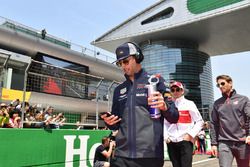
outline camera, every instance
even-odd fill
[[[110,140],[110,142],[115,141],[116,138],[115,137],[113,134],[113,132],[111,132],[108,137]]]

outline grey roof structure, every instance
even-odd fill
[[[133,41],[139,43],[149,40],[160,39],[166,39],[183,40],[185,39],[199,43],[199,50],[208,54],[211,56],[233,53],[245,51],[249,51],[250,45],[249,41],[250,25],[250,0],[236,1],[232,1],[230,0],[221,2],[216,0],[210,1],[200,1],[196,0],[192,1],[188,0],[161,0],[115,27],[98,38],[92,44],[109,51],[114,52],[116,46],[127,41]]]

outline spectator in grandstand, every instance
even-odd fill
[[[66,120],[66,118],[65,118],[63,113],[60,113],[56,115],[55,114],[51,122],[53,125],[54,123],[55,129],[60,129],[60,126],[63,126],[63,124]]]
[[[59,113],[56,115],[53,114],[54,108],[51,106],[47,106],[47,107],[45,111],[44,117],[45,119],[44,123],[45,123],[46,128],[57,129],[59,129],[63,124],[66,120],[66,118],[65,118],[63,113]]]
[[[15,106],[11,103],[10,103],[7,108],[9,112],[10,112],[15,109]]]
[[[25,118],[25,122],[23,126],[26,128],[40,128],[44,127],[44,123],[43,120],[44,122],[43,114],[40,113],[37,109],[37,105],[33,105],[33,106],[26,107],[25,110],[26,108]]]
[[[178,118],[178,112],[174,104],[167,101],[167,96],[164,100],[163,94],[168,90],[164,83],[164,79],[158,75],[149,75],[142,67],[140,63],[142,62],[144,57],[142,51],[135,43],[128,42],[119,46],[116,50],[116,58],[117,56],[116,64],[124,71],[126,79],[123,83],[116,87],[114,91],[112,109],[112,113],[105,113],[100,117],[102,117],[110,130],[118,130],[118,133],[116,137],[116,145],[115,156],[111,161],[111,166],[116,167],[134,166],[141,167],[151,167],[153,163],[155,167],[162,167],[164,163],[163,148],[163,125],[164,117],[173,122],[177,122]],[[148,90],[146,86],[150,84],[151,78],[154,78],[157,83],[157,90],[153,92],[151,96],[148,96]],[[151,107],[153,111],[157,109],[160,111],[159,115],[152,117],[149,112]]]
[[[44,116],[45,114],[45,110],[45,109],[38,112],[35,113],[35,117],[36,121],[40,122],[44,122],[45,120]]]
[[[55,124],[52,124],[53,117],[53,113],[54,109],[52,106],[47,106],[44,113],[44,121],[46,128],[55,128],[54,125]]]
[[[18,99],[16,99],[10,102],[12,103],[10,103],[15,109],[17,105],[18,106],[20,104],[20,100]]]
[[[108,167],[110,166],[110,162],[109,164],[108,159],[112,154],[113,147],[115,146],[115,142],[110,140],[110,138],[108,137],[103,137],[102,140],[102,144],[96,148],[95,152],[94,163],[94,167]]]
[[[80,121],[77,121],[76,124],[76,130],[80,130],[83,129],[83,124],[82,126]]]
[[[204,122],[194,102],[187,99],[184,96],[186,90],[181,82],[177,81],[172,81],[170,84],[170,88],[171,94],[175,104],[178,109],[179,113],[179,119],[177,123],[172,123],[165,119],[164,124],[164,140],[166,141],[170,160],[171,160],[173,167],[192,167],[193,148],[194,140],[197,135],[202,128]]]
[[[36,124],[33,122],[36,122],[35,115],[35,113],[31,110],[26,110],[25,116],[25,120],[24,127],[26,128],[30,128],[31,126],[31,128]]]
[[[45,114],[46,113],[42,111],[44,110],[38,111],[38,109],[35,113],[34,111],[35,116],[34,114],[35,119],[35,123],[32,123],[31,126],[33,128],[43,128],[47,126],[48,128],[49,126],[49,125],[48,121],[46,126],[46,121],[44,117]]]
[[[214,103],[213,109],[211,113],[211,130],[210,128],[211,136],[211,148],[212,154],[217,156],[219,152],[219,162],[220,166],[227,167],[232,166],[233,159],[236,158],[237,163],[238,167],[249,167],[250,141],[250,102],[248,97],[238,94],[233,87],[233,82],[231,77],[227,75],[220,75],[216,77],[217,86],[220,90],[222,94],[222,97],[216,100]]]
[[[10,113],[10,118],[8,126],[10,128],[20,128],[21,126],[21,112],[20,110],[16,108],[17,109],[12,110]]]
[[[53,117],[53,113],[54,109],[52,106],[47,106],[45,110],[44,116],[45,120],[51,119]]]
[[[0,115],[0,127],[6,127],[9,122],[9,114],[7,105],[5,103],[1,103],[0,108],[1,106]]]

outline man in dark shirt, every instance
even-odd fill
[[[116,63],[124,72],[126,80],[115,88],[113,98],[112,109],[111,113],[101,115],[110,130],[118,130],[116,137],[116,147],[114,157],[111,162],[112,167],[158,167],[162,167],[164,163],[163,152],[163,124],[164,118],[171,122],[175,123],[178,121],[179,113],[173,102],[169,102],[165,92],[169,91],[165,83],[163,78],[158,75],[153,75],[149,74],[142,68],[141,63],[144,57],[140,47],[130,41],[119,46],[116,50],[116,56],[117,58]],[[155,85],[157,90],[152,90],[152,95],[149,87]]]
[[[250,141],[250,122],[249,124],[250,116],[250,102],[248,98],[244,96],[237,94],[233,87],[233,82],[231,77],[226,75],[221,75],[216,78],[217,86],[220,90],[222,94],[222,97],[215,101],[211,115],[211,129],[210,131],[211,135],[212,155],[217,156],[217,151],[219,154],[219,161],[220,167],[232,167],[232,162],[235,156],[237,163],[238,167],[249,167]],[[216,150],[218,146],[218,151]]]
[[[110,138],[108,137],[103,137],[102,140],[102,144],[96,148],[94,160],[94,167],[109,167],[110,165],[108,161],[107,160],[112,154],[112,150],[115,144],[114,141],[110,141]],[[109,150],[106,150],[107,149]]]

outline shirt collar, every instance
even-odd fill
[[[177,102],[179,102],[184,99],[184,95],[182,95],[182,96],[174,100]]]
[[[225,98],[229,98],[236,94],[236,90],[234,89],[232,89],[229,95],[229,97],[227,94],[223,94],[221,95]]]
[[[141,70],[134,74],[134,78],[137,79],[144,73],[145,73],[145,70],[142,68]],[[124,74],[125,78],[128,80],[130,80],[128,75]]]

